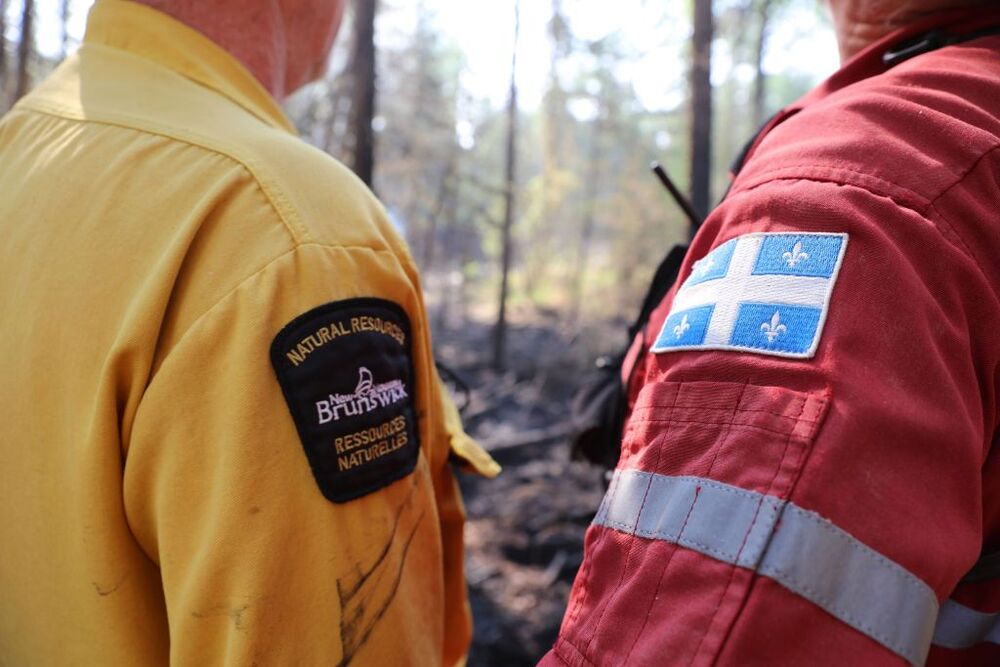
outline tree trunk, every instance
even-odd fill
[[[594,129],[591,141],[588,169],[586,179],[586,200],[582,227],[576,251],[569,319],[571,326],[575,326],[579,320],[585,285],[586,274],[588,269],[590,248],[596,224],[598,196],[602,175],[601,171],[603,138],[605,133],[604,102],[598,98],[598,116],[594,122]]]
[[[506,354],[507,304],[509,288],[509,277],[512,260],[512,230],[515,202],[514,197],[516,174],[517,119],[518,111],[516,74],[517,66],[517,56],[520,26],[519,7],[520,1],[515,0],[515,20],[514,39],[511,62],[511,73],[507,111],[507,134],[505,168],[504,216],[501,231],[501,280],[497,321],[494,328],[493,367],[499,372],[504,370]]]
[[[703,218],[707,215],[710,205],[712,110],[711,64],[711,51],[713,36],[712,0],[694,0],[694,7],[692,47],[693,54],[690,78],[691,100],[690,195],[693,208]]]
[[[549,27],[549,34],[551,47],[548,88],[544,100],[545,116],[543,128],[544,135],[543,174],[545,179],[543,201],[546,207],[545,214],[549,214],[548,205],[550,199],[548,191],[551,185],[549,182],[551,173],[558,167],[562,125],[561,116],[564,102],[558,75],[558,68],[561,57],[563,34],[565,26],[562,10],[561,0],[552,0],[552,16]]]
[[[571,125],[566,116],[567,96],[559,76],[559,64],[568,57],[570,36],[568,22],[564,13],[561,0],[552,0],[552,15],[548,25],[550,52],[547,88],[542,99],[541,118],[541,173],[539,179],[540,191],[531,195],[540,199],[540,215],[531,228],[531,250],[527,252],[521,267],[528,298],[538,306],[538,292],[550,281],[550,277],[556,267],[550,258],[558,251],[559,237],[568,231],[564,226],[563,210],[567,196],[561,169],[568,156],[565,149],[567,129]],[[534,205],[526,205],[528,209],[534,209]]]
[[[7,0],[0,0],[0,112],[5,108],[7,83],[7,53],[6,26]]]
[[[17,80],[14,98],[15,102],[27,93],[31,85],[29,69],[29,62],[33,53],[34,36],[33,32],[34,8],[34,0],[24,0],[22,15],[20,41],[18,47]]]
[[[376,54],[374,38],[377,7],[377,0],[354,0],[354,35],[355,39],[351,70],[352,82],[351,125],[354,142],[352,167],[357,176],[369,186],[373,187],[374,153],[374,135],[372,125],[375,113],[376,73]]]
[[[437,314],[435,331],[444,332],[449,325],[452,301],[458,299],[460,312],[464,312],[465,277],[464,272],[467,260],[466,243],[462,243],[457,249],[454,242],[458,229],[458,211],[461,183],[461,179],[456,176],[461,173],[459,161],[460,156],[457,150],[453,154],[452,162],[450,166],[453,176],[446,208],[442,211],[443,223],[443,253],[454,262],[456,258],[461,282],[456,286],[452,281],[452,272],[456,271],[453,264],[449,271],[447,262],[444,264],[446,285],[442,292],[440,306]]]
[[[70,17],[70,0],[61,0],[60,14],[61,26],[61,58],[65,58],[68,54],[69,34],[68,29],[68,25]]]
[[[452,149],[449,153],[448,159],[440,182],[434,209],[428,220],[427,229],[423,239],[422,258],[420,267],[422,271],[429,272],[433,268],[435,251],[437,246],[437,238],[438,222],[448,208],[454,196],[456,175],[457,149]]]
[[[767,78],[763,68],[763,62],[766,49],[771,8],[773,0],[760,0],[758,6],[758,30],[755,48],[755,75],[752,96],[752,109],[754,128],[760,128],[766,120],[766,90]]]
[[[350,145],[351,100],[352,82],[351,71],[347,68],[329,83],[330,113],[325,125],[321,130],[323,134],[319,145],[324,147],[327,152],[347,162]]]

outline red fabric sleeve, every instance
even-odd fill
[[[649,355],[641,390],[627,427],[619,469],[708,480],[787,501],[816,515],[929,586],[939,601],[947,597],[980,555],[983,536],[983,468],[996,426],[996,381],[1000,346],[997,290],[936,208],[917,210],[867,188],[814,179],[781,179],[736,194],[719,209],[696,239],[680,277],[688,277],[692,263],[727,241],[754,232],[847,233],[849,240],[816,356],[800,360],[744,352],[696,350]],[[872,636],[878,632],[861,632],[771,577],[681,545],[596,524],[588,530],[585,555],[557,645],[541,664],[905,664],[905,660]],[[657,333],[670,311],[672,294],[653,315],[650,330]]]

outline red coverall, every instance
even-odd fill
[[[1000,8],[948,13],[896,33],[859,54],[805,99],[781,113],[755,144],[729,195],[698,234],[675,285],[633,347],[634,373],[620,461],[604,502],[586,536],[585,555],[556,644],[542,665],[763,665],[1000,664],[1000,579],[983,569],[967,577],[982,555],[1000,551],[1000,464],[997,397],[1000,386],[1000,36],[985,36],[928,52],[889,69],[882,55],[933,29],[965,37],[1000,24]],[[711,269],[702,259],[728,241],[763,232],[802,237],[781,256],[792,270],[817,238],[844,251],[831,279],[819,278],[832,287],[814,349],[797,356],[714,348],[650,351],[654,341],[678,339],[699,326],[695,318],[668,318],[684,282]],[[780,342],[795,322],[765,317],[744,330]]]

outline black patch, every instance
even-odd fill
[[[405,311],[395,303],[371,297],[329,303],[303,314],[287,325],[276,337],[271,348],[271,359],[320,491],[331,502],[343,503],[379,490],[413,472],[419,455],[417,420],[414,408],[415,382],[411,350],[411,326]]]

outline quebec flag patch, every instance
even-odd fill
[[[794,358],[811,358],[815,354],[828,313],[831,296],[848,244],[848,234],[814,233],[754,233],[733,239],[718,247],[694,265],[692,272],[675,296],[671,310],[651,351],[657,353],[687,350],[731,350]]]

